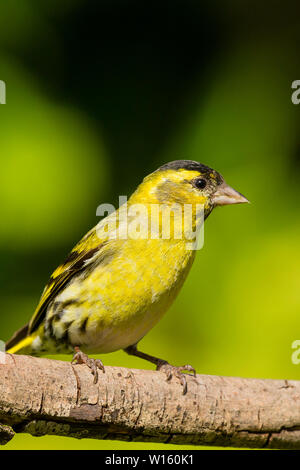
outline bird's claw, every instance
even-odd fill
[[[75,349],[75,353],[72,359],[71,364],[86,364],[91,370],[92,375],[94,375],[94,384],[96,384],[98,380],[98,369],[102,370],[104,374],[105,373],[105,369],[103,364],[101,360],[99,359],[95,359],[91,358],[86,354],[81,351],[77,346]]]
[[[177,377],[179,380],[183,388],[183,395],[186,394],[187,390],[187,385],[186,374],[182,373],[185,371],[192,372],[192,374],[187,374],[189,375],[193,375],[194,377],[196,376],[196,372],[194,368],[190,365],[178,366],[173,366],[169,364],[169,363],[165,361],[161,361],[157,366],[156,370],[164,372],[166,375],[166,381],[170,381],[173,376]]]

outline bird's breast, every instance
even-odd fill
[[[175,243],[168,240],[127,240],[105,266],[99,265],[86,277],[77,277],[55,301],[69,303],[62,316],[60,330],[64,330],[63,323],[68,325],[68,335],[70,342],[74,345],[80,345],[83,350],[96,353],[109,352],[127,347],[137,342],[156,324],[172,303],[183,284],[193,261],[195,252],[186,249],[185,243]],[[71,299],[77,299],[77,303],[70,303]]]

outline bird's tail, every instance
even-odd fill
[[[6,352],[13,354],[15,353],[19,353],[25,351],[31,344],[34,338],[32,336],[28,336],[28,329],[29,325],[27,323],[25,326],[15,332],[11,338],[7,341],[5,346],[6,350]]]

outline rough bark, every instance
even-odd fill
[[[23,356],[14,356],[7,354],[5,362],[0,365],[0,442],[5,443],[12,438],[14,432],[23,432],[38,436],[49,434],[81,438],[113,439],[181,444],[268,448],[289,448],[300,449],[300,381],[250,379],[199,375],[188,378],[188,393],[182,396],[182,389],[177,379],[166,382],[163,372],[144,370],[132,370],[108,366],[104,375],[100,370],[98,383],[94,384],[90,370],[84,365],[72,365],[67,362]]]

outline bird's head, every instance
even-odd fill
[[[215,206],[243,203],[249,202],[243,195],[229,186],[218,172],[199,162],[188,160],[177,160],[166,164],[162,166],[145,178],[134,195],[139,202],[151,203],[170,204],[178,203],[181,204],[200,204],[204,206],[205,216],[206,218]]]

